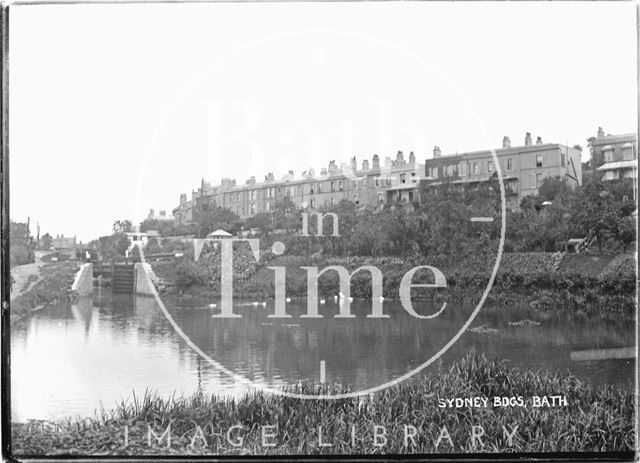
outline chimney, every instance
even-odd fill
[[[327,174],[327,169],[323,167],[322,169],[321,167],[321,176],[326,176]]]
[[[434,146],[433,153],[433,157],[436,158],[441,156],[441,150],[439,146]]]
[[[255,176],[251,176],[246,182],[247,185],[254,185],[256,183],[256,179]]]
[[[597,138],[603,138],[605,136],[604,131],[602,127],[598,127],[597,136]]]
[[[166,210],[160,210],[159,213],[160,217],[166,217]]]
[[[415,164],[415,155],[413,151],[410,151],[409,158],[409,163],[413,164],[414,162]]]
[[[151,219],[154,215],[154,209],[150,209],[149,212],[149,216]]]
[[[511,146],[511,142],[509,137],[508,136],[504,136],[503,138],[502,145],[503,149],[512,147]]]
[[[315,169],[312,167],[311,167],[308,172],[308,177],[310,178],[314,178],[315,176]]]
[[[362,170],[369,170],[369,161],[366,159],[364,159],[362,163]]]
[[[398,151],[397,154],[396,158],[396,162],[399,164],[403,164],[404,162],[404,156],[402,151]]]
[[[538,136],[536,142],[537,145],[543,144],[542,139],[540,136]]]
[[[328,168],[329,173],[332,173],[336,171],[337,169],[336,165],[335,160],[331,160],[333,161],[330,161]]]
[[[530,132],[526,132],[525,141],[525,146],[530,146],[532,145],[532,141],[531,134]]]
[[[355,156],[351,158],[351,169],[352,171],[356,171],[357,169],[357,161]]]
[[[385,156],[385,162],[384,166],[386,167],[390,167],[392,164],[390,156]]]
[[[375,169],[380,168],[380,162],[378,154],[374,154],[372,160],[372,167]]]
[[[274,176],[273,172],[269,172],[265,177],[265,181],[269,182],[273,182],[274,180]]]

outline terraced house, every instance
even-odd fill
[[[545,178],[558,176],[566,179],[571,187],[582,184],[581,150],[556,143],[543,143],[541,137],[537,137],[536,144],[532,143],[531,133],[526,133],[523,146],[511,146],[510,137],[504,136],[502,148],[495,149],[505,189],[507,207],[513,210],[518,209],[523,198],[528,195],[537,194],[540,186]],[[446,181],[461,186],[473,186],[487,181],[499,172],[491,150],[476,151],[442,156],[440,147],[435,146],[432,158],[425,161],[425,178],[427,186],[439,185]]]
[[[596,138],[592,137],[588,140],[591,153],[591,160],[592,166],[596,171],[600,172],[603,180],[607,181],[627,178],[632,179],[637,179],[637,141],[636,134],[605,134],[603,129],[599,126]]]
[[[410,152],[406,159],[402,151],[398,151],[395,158],[388,157],[382,162],[376,153],[371,160],[365,159],[359,166],[355,157],[351,159],[349,164],[342,164],[338,167],[333,160],[317,174],[313,168],[296,177],[292,171],[280,179],[276,179],[272,173],[268,173],[263,181],[257,182],[254,176],[240,186],[234,179],[223,178],[220,184],[214,186],[203,180],[199,189],[192,191],[190,199],[185,193],[180,196],[180,204],[172,211],[176,221],[180,223],[190,223],[198,220],[198,213],[203,205],[227,208],[242,218],[251,217],[258,213],[271,211],[277,202],[287,197],[299,208],[316,209],[324,205],[336,204],[345,199],[362,206],[379,207],[386,203],[397,202],[410,206],[419,200],[419,191],[420,181],[424,174],[424,164],[417,162],[414,153]]]

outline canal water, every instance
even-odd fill
[[[85,299],[72,306],[52,306],[11,326],[11,374],[12,418],[19,421],[93,415],[95,411],[153,390],[166,397],[192,394],[196,391],[234,397],[250,390],[204,360],[183,340],[161,311],[154,298],[113,295],[109,290],[98,289],[93,299]],[[277,387],[303,381],[320,381],[320,362],[324,362],[325,381],[347,385],[361,389],[385,383],[419,366],[448,342],[463,325],[474,308],[450,305],[433,320],[418,320],[410,315],[395,301],[384,301],[384,312],[391,317],[387,319],[365,318],[371,309],[371,302],[354,300],[352,307],[353,319],[333,319],[339,305],[330,300],[322,307],[323,319],[306,319],[298,317],[306,310],[306,301],[293,301],[287,304],[288,319],[267,318],[274,310],[272,302],[256,306],[250,301],[238,301],[234,310],[243,317],[231,320],[211,318],[219,309],[207,308],[208,301],[166,299],[166,306],[178,326],[201,350],[226,368],[258,384]],[[522,368],[569,372],[594,384],[618,384],[633,389],[634,360],[572,361],[572,352],[634,346],[634,323],[584,318],[573,320],[560,312],[536,312],[525,308],[484,306],[470,327],[486,326],[490,332],[465,331],[448,351],[420,374],[433,375],[467,353],[483,353]],[[415,303],[416,312],[437,313],[438,307]],[[525,326],[511,325],[519,320],[532,320],[538,323]]]

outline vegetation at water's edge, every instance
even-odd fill
[[[71,289],[75,276],[79,268],[77,262],[68,261],[44,265],[40,270],[42,279],[37,282],[26,291],[18,296],[10,302],[10,315],[11,321],[15,321],[27,315],[33,311],[45,305],[60,302],[72,302],[73,296]]]
[[[542,371],[523,371],[481,356],[468,356],[435,377],[415,377],[365,399],[359,398],[336,400],[303,400],[259,393],[253,393],[235,401],[197,394],[191,397],[164,399],[149,393],[143,399],[122,403],[114,409],[84,420],[69,420],[46,426],[36,423],[14,423],[12,429],[12,447],[15,455],[72,454],[79,455],[124,454],[313,454],[420,453],[633,451],[635,443],[635,406],[633,392],[618,386],[595,387],[572,376]],[[500,397],[522,397],[527,406],[438,408],[438,399],[452,399],[457,397]],[[564,395],[569,403],[565,406],[535,408],[531,406],[532,396]],[[167,440],[148,446],[148,426],[160,436],[171,422],[171,446],[167,449]],[[347,392],[347,387],[303,385],[292,388],[291,392],[312,393],[323,387],[325,392]],[[276,426],[275,446],[271,448],[262,446],[262,426]],[[385,426],[387,442],[384,447],[375,447],[373,426]],[[233,430],[233,442],[242,434],[242,447],[232,447],[225,438],[227,430],[238,424],[245,428]],[[404,445],[405,425],[416,427],[415,445]],[[472,426],[482,426],[486,434],[481,445],[471,440]],[[452,441],[443,439],[436,451],[435,443],[444,426]],[[503,425],[510,432],[517,426],[511,445],[503,434]],[[331,443],[331,447],[319,447],[318,427],[322,427],[323,443]],[[128,425],[128,446],[124,448],[124,425]],[[351,425],[356,427],[355,446],[351,436]]]
[[[621,314],[632,317],[635,313],[635,257],[630,254],[622,254],[614,259],[585,256],[570,256],[557,253],[505,253],[489,296],[488,302],[502,305],[525,304],[539,310],[567,310],[578,315],[601,314]],[[331,265],[341,265],[351,271],[363,265],[371,265],[380,269],[383,276],[383,295],[389,299],[397,299],[401,278],[413,267],[420,265],[432,265],[441,269],[446,276],[448,289],[440,295],[449,299],[477,299],[488,283],[496,257],[485,253],[469,256],[460,262],[451,262],[448,256],[420,257],[359,257],[333,258],[294,256],[274,256],[267,251],[262,253],[260,262],[256,261],[246,245],[238,245],[234,255],[234,293],[236,297],[263,300],[274,296],[274,276],[270,266],[281,266],[286,268],[286,292],[289,297],[305,298],[307,289],[306,274],[300,267],[310,265],[321,268]],[[195,263],[190,255],[167,262],[153,263],[154,272],[165,282],[160,285],[161,292],[165,291],[218,297],[220,293],[220,254],[217,249],[204,250],[199,262]],[[368,272],[362,271],[352,276],[351,295],[356,298],[371,298],[371,278]],[[320,297],[329,298],[337,294],[339,285],[337,272],[328,272],[320,277],[318,288]],[[413,300],[428,295],[415,289],[412,293]]]

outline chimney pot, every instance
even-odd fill
[[[509,137],[508,136],[504,136],[503,139],[503,148],[510,148],[511,146],[511,142]]]
[[[525,141],[525,146],[530,146],[532,143],[531,133],[530,132],[526,132]]]
[[[536,145],[537,143],[538,145],[543,143],[542,140],[543,139],[539,136],[538,136],[536,141]]]
[[[442,156],[441,155],[441,151],[440,147],[436,145],[433,150],[433,156],[434,158]]]

